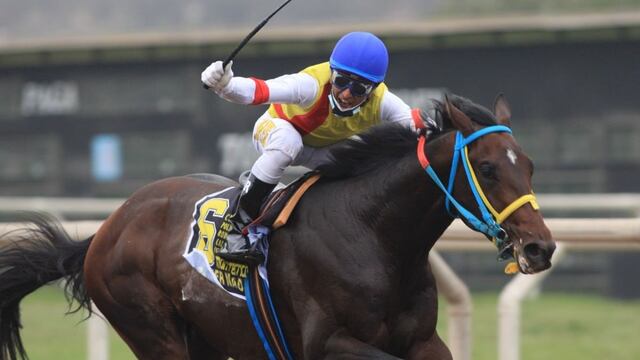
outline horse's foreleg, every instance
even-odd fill
[[[329,337],[325,344],[323,359],[342,359],[346,360],[351,359],[363,359],[398,360],[399,358],[384,352],[351,336],[345,329],[337,331]]]

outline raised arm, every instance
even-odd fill
[[[230,102],[247,105],[251,104],[255,105],[269,103],[276,103],[299,104],[303,106],[311,104],[315,98],[319,89],[318,82],[308,74],[300,73],[284,75],[273,79],[265,80],[252,77],[244,77],[234,76],[230,64],[226,69],[222,69],[222,61],[216,61],[204,70],[201,77],[202,82],[222,98]]]

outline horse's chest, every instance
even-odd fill
[[[434,328],[436,317],[431,315],[437,311],[435,288],[430,287],[428,283],[420,281],[399,281],[395,278],[378,276],[376,281],[360,279],[359,286],[355,286],[351,289],[348,301],[344,302],[343,314],[350,331],[354,336],[362,341],[384,347],[390,345],[391,339],[405,338],[405,340],[411,338],[416,334]]]
[[[392,309],[380,307],[369,307],[365,305],[364,307],[352,307],[353,313],[347,317],[348,328],[351,335],[362,342],[370,344],[378,348],[384,349],[392,347],[396,349],[397,345],[393,343],[393,339],[408,339],[413,337],[415,329],[415,320],[406,315],[412,311],[406,312],[393,308]]]
[[[387,289],[376,286],[370,287],[362,287],[354,292],[345,305],[344,314],[348,323],[353,324],[354,331],[359,331],[367,333],[371,336],[380,336],[387,332],[385,329],[390,327],[390,323],[400,314],[407,305],[405,300],[398,297],[396,293]]]

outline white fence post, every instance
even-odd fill
[[[497,306],[498,318],[498,360],[520,360],[520,336],[521,302],[531,291],[536,289],[540,286],[542,281],[550,274],[554,267],[553,266],[548,270],[532,275],[518,274],[506,285],[499,297],[499,301]],[[553,265],[555,266],[565,253],[563,244],[558,243],[552,259]]]
[[[433,248],[429,255],[429,259],[437,284],[438,292],[446,298],[448,306],[448,343],[454,360],[471,360],[471,355],[472,340],[471,333],[471,323],[472,307],[471,296],[467,286],[464,283],[446,263],[442,257]]]
[[[97,307],[91,302],[93,314],[88,320],[87,339],[87,360],[109,360],[109,338],[108,325]]]

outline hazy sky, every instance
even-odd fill
[[[215,31],[216,29],[237,30],[252,28],[281,4],[284,0],[55,0],[0,0],[0,44],[24,40],[102,36],[107,35],[137,33],[174,33]],[[506,13],[562,13],[580,11],[611,11],[640,10],[640,0],[575,0],[567,1],[545,0],[319,0],[294,0],[268,23],[270,28],[317,25],[374,24],[389,22],[428,21],[435,18],[448,17],[465,17],[491,14]]]
[[[0,0],[0,40],[58,37],[67,37],[138,32],[162,32],[169,31],[182,32],[221,28],[228,29],[254,27],[285,0],[112,0]],[[427,18],[430,12],[442,0],[403,0],[401,6],[396,2],[384,0],[312,0],[294,0],[269,22],[270,28],[284,25],[329,24],[348,22],[373,22],[410,19],[414,20]]]

